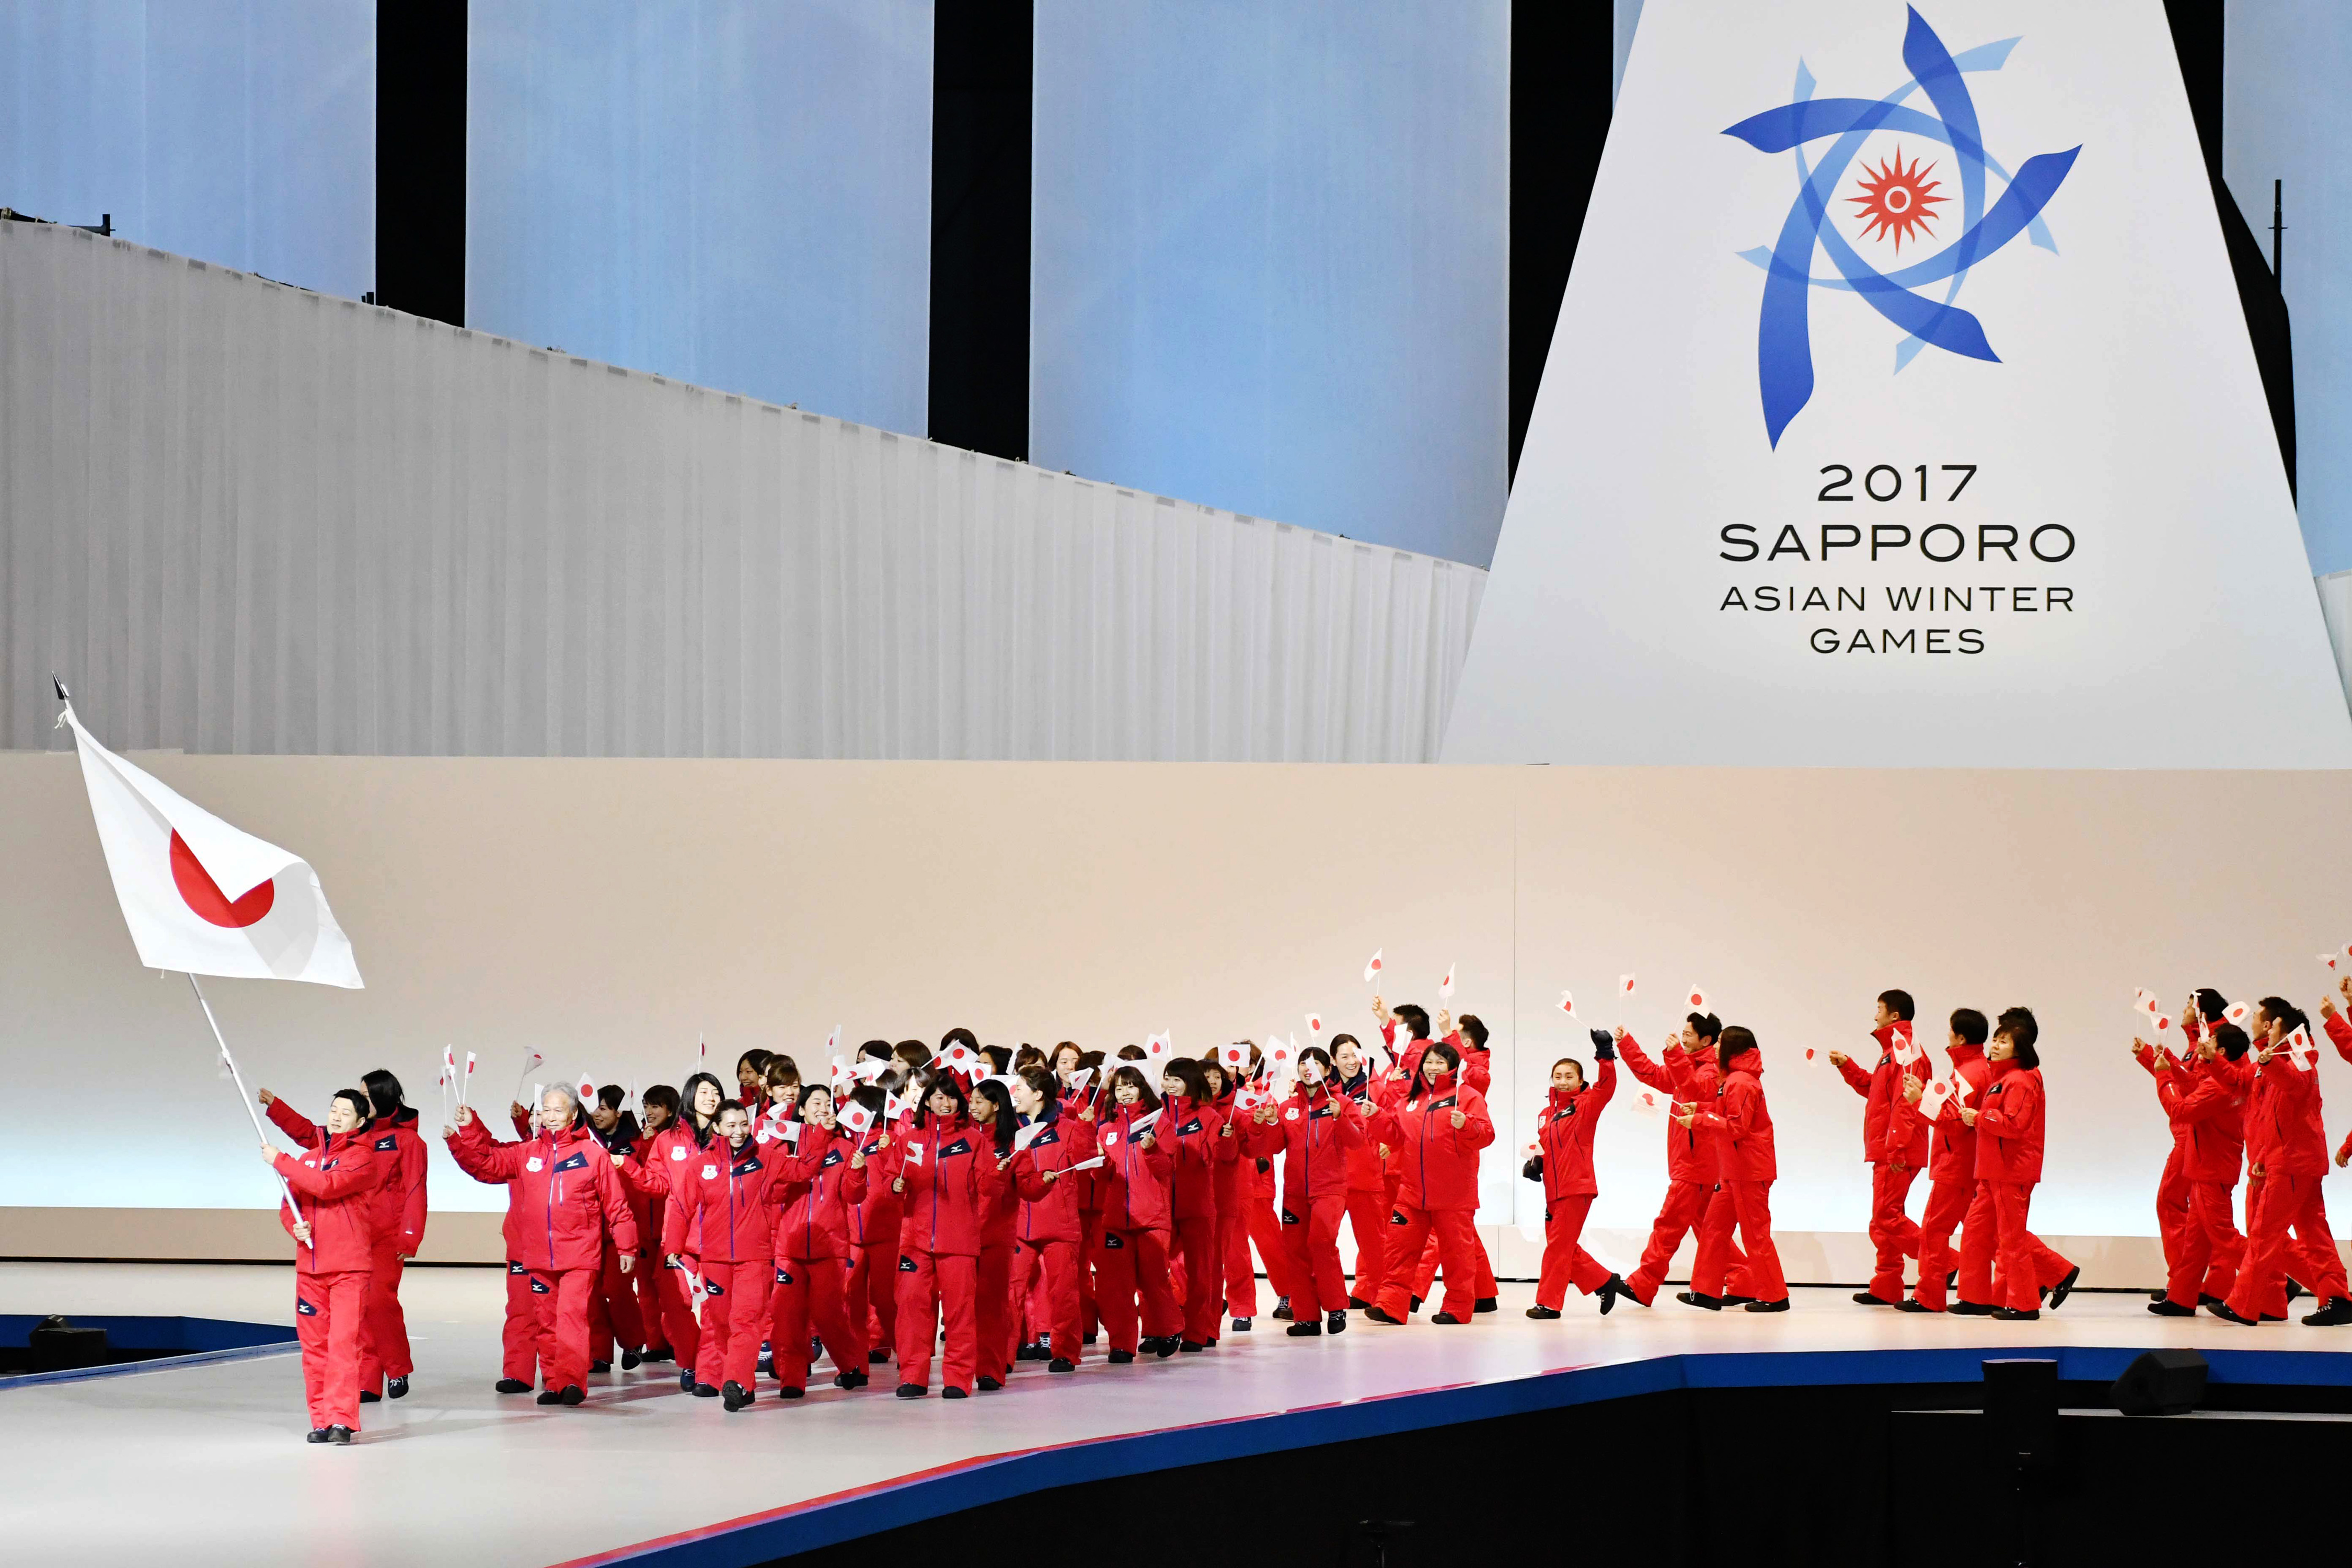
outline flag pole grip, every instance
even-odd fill
[[[214,1035],[224,1062],[230,1069],[240,1102],[248,1113],[259,1142],[266,1145],[269,1142],[269,1133],[261,1121],[256,1103],[247,1089],[238,1068],[220,1030],[215,1017],[194,974],[187,973],[186,977]],[[298,1224],[302,1222],[302,1215],[290,1186],[281,1173],[273,1172],[288,1207]]]

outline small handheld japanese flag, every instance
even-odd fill
[[[910,1139],[904,1143],[905,1163],[915,1166],[921,1166],[924,1162],[924,1145],[921,1141]]]
[[[1237,1072],[1245,1068],[1248,1058],[1248,1046],[1239,1042],[1219,1047],[1218,1062],[1231,1072]]]
[[[860,1085],[867,1085],[877,1081],[887,1068],[887,1064],[882,1059],[861,1055],[854,1063],[851,1069],[854,1079]]]
[[[1635,976],[1633,973],[1620,975],[1618,994],[1621,1001],[1631,999],[1635,994]]]
[[[1138,1138],[1143,1133],[1151,1130],[1160,1119],[1161,1111],[1155,1110],[1133,1120],[1129,1125],[1129,1136]]]
[[[347,988],[363,986],[349,941],[330,910],[315,871],[296,855],[232,826],[101,746],[81,725],[60,682],[55,689],[65,708],[58,723],[71,729],[100,846],[140,962],[148,967],[197,974],[302,981]]]
[[[1693,1012],[1706,1012],[1709,1007],[1708,995],[1703,986],[1694,984],[1686,988],[1684,1000],[1686,1007]]]
[[[1365,967],[1364,979],[1367,984],[1375,983],[1384,967],[1381,951],[1377,950]]]
[[[1050,1123],[1040,1121],[1017,1129],[1013,1140],[1013,1150],[1017,1152],[1026,1149]]]
[[[939,1061],[944,1069],[968,1076],[977,1073],[982,1058],[960,1040],[940,1055]]]
[[[1084,1091],[1094,1078],[1096,1069],[1090,1068],[1076,1070],[1070,1077],[1067,1086],[1067,1093],[1073,1097]]]
[[[1972,1086],[1956,1066],[1947,1076],[1947,1082],[1949,1097],[1965,1105],[1974,1091]]]
[[[1106,1156],[1098,1154],[1089,1159],[1066,1167],[1065,1173],[1073,1173],[1087,1170],[1103,1167],[1107,1163]]]
[[[862,1138],[873,1122],[873,1114],[865,1106],[853,1100],[843,1105],[837,1116],[838,1124],[854,1138]]]
[[[1575,1007],[1571,992],[1564,989],[1560,994],[1559,1005],[1559,1010],[1567,1016],[1572,1019],[1576,1016]]]
[[[597,1100],[597,1090],[591,1076],[583,1074],[574,1086],[581,1108],[583,1110]]]
[[[1292,1043],[1278,1037],[1269,1036],[1269,1044],[1265,1053],[1265,1059],[1271,1071],[1277,1075],[1288,1071],[1295,1058],[1296,1053]]]
[[[915,1102],[910,1094],[893,1091],[888,1095],[886,1105],[886,1116],[893,1123],[914,1111]]]
[[[477,1055],[469,1050],[466,1055],[462,1077],[457,1079],[458,1104],[469,1104],[470,1083],[476,1068]]]
[[[530,1075],[543,1066],[543,1057],[536,1051],[527,1052],[519,1075],[516,1094],[520,1099],[522,1083],[530,1079]],[[540,1094],[540,1087],[534,1082],[531,1108],[536,1113]]]
[[[1157,1061],[1173,1054],[1171,1033],[1163,1032],[1147,1037],[1145,1047],[1147,1061]]]
[[[1455,984],[1455,965],[1451,964],[1440,983],[1438,990],[1441,1000],[1450,1001],[1454,994]]]
[[[2226,1021],[2243,1028],[2251,1011],[2250,1004],[2242,1001],[2228,1007],[2225,1011]]]
[[[1923,1120],[1932,1122],[1937,1120],[1944,1105],[1950,1097],[1951,1085],[1948,1079],[1939,1078],[1930,1080],[1924,1090],[1917,1107],[1917,1112]]]
[[[1318,1013],[1310,1013],[1306,1016],[1306,1021],[1311,1035],[1316,1042],[1319,1043],[1324,1033],[1324,1023]]]
[[[1638,1113],[1650,1117],[1661,1115],[1664,1108],[1664,1097],[1657,1090],[1644,1087],[1639,1089],[1628,1098],[1628,1101]]]
[[[825,1049],[827,1057],[832,1058],[838,1055],[844,1026],[836,1023],[828,1037]]]

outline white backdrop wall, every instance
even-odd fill
[[[201,257],[301,286],[354,298],[374,288],[376,0],[0,0],[0,205],[62,223],[95,225],[110,211],[116,231],[140,243]]]
[[[927,430],[932,4],[921,0],[471,0],[468,21],[467,322],[482,330],[778,403],[794,402],[891,429]]]
[[[1507,474],[1509,6],[1505,0],[1348,0],[1039,1],[1035,12],[1030,455],[1043,466],[1118,479],[1486,567],[1502,516]]]
[[[1456,1003],[1494,1029],[1499,1142],[1483,1163],[1482,1215],[1490,1226],[1538,1221],[1541,1195],[1517,1174],[1550,1061],[1592,1048],[1554,1005],[1566,986],[1597,1024],[1622,1020],[1653,1047],[1693,981],[1761,1040],[1780,1161],[1774,1208],[1797,1279],[1857,1279],[1821,1238],[1862,1231],[1870,1200],[1860,1100],[1808,1047],[1865,1049],[1873,998],[1891,984],[1911,989],[1938,1064],[1949,1010],[2030,1004],[2040,1015],[2052,1127],[2035,1228],[2052,1238],[2148,1237],[2169,1134],[2148,1077],[2128,1058],[2135,985],[2177,1001],[2197,984],[2315,1005],[2328,976],[2311,956],[2351,936],[2347,773],[1071,764],[574,759],[140,757],[190,798],[309,858],[354,945],[366,990],[227,980],[207,987],[252,1080],[311,1110],[368,1068],[390,1063],[425,1105],[443,1042],[480,1054],[478,1101],[503,1106],[530,1048],[557,1075],[677,1082],[702,1031],[726,1064],[751,1045],[819,1058],[826,1036],[929,1038],[964,1024],[986,1040],[1114,1047],[1167,1028],[1182,1048],[1303,1029],[1307,1010],[1359,1036],[1370,1026],[1364,959],[1384,949],[1391,1000],[1434,1005],[1437,977],[1458,965]],[[0,1205],[187,1209],[266,1206],[268,1184],[184,983],[142,973],[114,900],[71,757],[0,752],[0,855],[15,893],[0,902],[0,1072],[26,1106],[79,1104],[94,1083],[141,1085],[160,1115],[113,1160],[77,1163],[89,1133],[70,1117],[25,1117],[0,1146]],[[1664,1125],[1619,1105],[1601,1122],[1595,1245],[1630,1262],[1663,1191]],[[2319,1065],[2332,1136],[2352,1117],[2352,1071],[2329,1049]],[[499,1200],[436,1159],[436,1206],[481,1211]],[[2261,897],[2196,896],[2210,868]],[[1610,998],[1627,970],[1641,988],[1622,1013]]]
[[[88,720],[110,744],[205,752],[1419,761],[1433,758],[1485,576],[1474,569],[1068,477],[296,290],[160,252],[38,225],[0,226],[0,745],[50,746],[47,672],[65,673]]]

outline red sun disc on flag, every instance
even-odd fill
[[[1897,253],[1906,238],[1916,237],[1936,216],[1930,209],[1948,199],[1932,194],[1941,183],[1924,178],[1932,164],[1923,168],[1916,157],[1906,168],[1898,144],[1891,162],[1882,162],[1874,174],[1865,163],[1859,184],[1865,195],[1846,198],[1861,206],[1862,237],[1893,237]]]
[[[192,911],[209,923],[225,928],[238,929],[252,926],[268,914],[274,903],[274,880],[264,881],[234,901],[228,900],[179,835],[173,831],[170,844],[171,866],[176,889]]]

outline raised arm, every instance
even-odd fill
[[[325,1140],[324,1129],[294,1111],[283,1100],[264,1089],[264,1104],[268,1119],[299,1146],[306,1149],[321,1147]]]
[[[384,1168],[376,1163],[373,1151],[354,1146],[351,1152],[337,1161],[332,1171],[305,1165],[290,1154],[280,1152],[274,1163],[276,1170],[299,1194],[314,1199],[334,1200],[373,1189],[384,1177]]]

